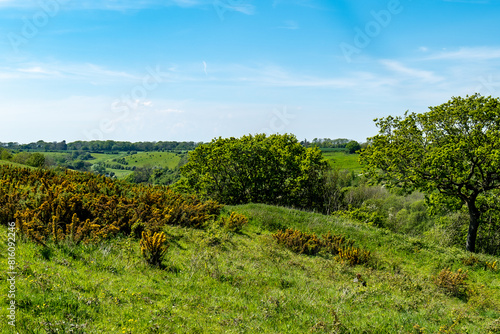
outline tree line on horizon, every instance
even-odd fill
[[[135,142],[125,141],[103,140],[82,141],[80,140],[68,143],[64,140],[59,142],[55,141],[51,142],[47,142],[43,140],[26,144],[21,144],[17,142],[0,142],[0,148],[12,150],[45,151],[77,151],[100,152],[129,152],[138,151],[142,152],[161,151],[190,151],[204,143],[191,141],[145,141]],[[353,152],[350,146],[354,146],[357,149],[361,148],[361,144],[354,140],[343,138],[334,139],[326,138],[315,138],[311,141],[305,139],[299,143],[305,147],[317,147],[321,149],[346,149]]]
[[[68,143],[64,140],[60,142],[46,142],[40,139],[39,141],[26,144],[20,144],[16,142],[0,143],[0,147],[12,150],[48,151],[77,151],[100,152],[125,152],[142,151],[146,152],[157,151],[188,151],[192,150],[201,143],[192,141],[169,141],[147,142],[138,142],[120,141],[108,140],[76,141]]]

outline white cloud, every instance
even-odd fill
[[[449,51],[445,50],[440,52],[435,53],[426,58],[428,60],[461,60],[465,61],[474,60],[480,61],[485,60],[500,59],[500,48],[488,47],[477,47],[475,48],[461,48],[455,51]]]
[[[159,110],[156,112],[164,114],[177,113],[184,113],[185,111],[177,109],[171,108],[166,108],[168,109]]]
[[[434,74],[434,72],[430,71],[411,68],[404,65],[397,61],[391,60],[381,60],[380,62],[387,68],[392,71],[403,76],[421,80],[425,82],[431,82],[435,83],[443,80],[443,78]]]
[[[251,15],[255,13],[255,7],[249,3],[244,3],[238,2],[234,5],[233,1],[219,0],[138,0],[134,1],[122,0],[109,0],[105,1],[91,0],[84,0],[80,1],[74,0],[52,0],[57,2],[62,10],[112,10],[116,11],[137,10],[148,8],[155,8],[175,6],[184,8],[205,7],[214,7],[220,1],[219,6],[225,10],[236,11],[244,14]],[[41,8],[39,1],[29,0],[0,0],[0,9],[5,8],[27,8],[25,9]],[[45,2],[50,0],[41,0]]]
[[[208,75],[207,70],[207,63],[204,61],[202,61],[202,62],[204,66],[204,71],[205,75]]]
[[[121,80],[137,80],[141,78],[140,76],[122,71],[111,70],[101,66],[89,63],[77,64],[45,63],[22,63],[15,67],[8,67],[0,68],[0,78],[35,79],[56,79],[89,80],[96,82],[105,82]]]

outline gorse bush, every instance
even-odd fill
[[[322,248],[326,250],[328,252],[332,254],[338,254],[341,248],[352,247],[355,241],[347,239],[345,236],[341,235],[337,235],[333,234],[329,231],[326,235],[322,235]]]
[[[280,230],[276,233],[272,235],[275,240],[279,244],[283,245],[291,250],[296,253],[302,254],[313,255],[317,254],[320,250],[322,246],[321,240],[313,233],[312,234],[292,229],[288,229],[284,231]]]
[[[219,215],[222,206],[213,200],[203,201],[194,195],[183,195],[161,186],[153,186],[133,185],[94,174],[69,171],[62,173],[44,170],[34,170],[4,166],[0,170],[0,223],[4,225],[15,220],[17,228],[31,239],[43,244],[48,239],[58,242],[65,239],[70,239],[76,243],[97,241],[121,233],[127,235],[133,234],[138,235],[144,230],[158,232],[165,224],[199,228],[207,221]]]
[[[142,231],[142,238],[140,241],[141,252],[144,258],[150,265],[154,265],[156,266],[160,265],[162,260],[166,254],[169,246],[166,242],[167,238],[163,232],[151,234],[150,232]]]
[[[491,262],[482,260],[473,255],[470,255],[470,256],[462,258],[461,261],[463,264],[472,267],[481,267],[485,269],[483,270],[490,270],[494,272],[498,270],[498,261],[493,261]]]
[[[436,276],[434,281],[436,285],[445,291],[445,293],[449,294],[456,297],[466,297],[468,293],[468,285],[466,281],[469,273],[463,271],[462,269],[458,269],[457,272],[453,272],[450,268],[445,268]]]
[[[311,255],[315,255],[321,252],[328,253],[336,256],[337,261],[351,265],[364,264],[370,260],[370,252],[353,246],[354,241],[346,239],[344,235],[336,235],[329,232],[325,235],[319,238],[313,233],[308,233],[292,229],[288,229],[284,231],[280,230],[272,236],[276,241],[279,244],[283,245],[296,253]]]
[[[227,230],[231,232],[240,232],[244,225],[248,223],[248,218],[244,215],[235,212],[231,212],[230,216],[227,218],[222,216],[221,219],[222,226]]]
[[[346,247],[338,248],[337,260],[341,263],[347,263],[352,266],[360,264],[366,264],[370,259],[370,252],[362,249],[351,246]]]

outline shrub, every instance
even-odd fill
[[[146,226],[142,221],[138,220],[138,221],[134,223],[131,227],[131,236],[137,237],[137,238],[141,236],[144,231]]]
[[[329,254],[337,255],[336,259],[342,263],[347,263],[351,265],[364,264],[368,262],[370,258],[370,252],[357,248],[353,247],[354,241],[346,239],[343,235],[332,235],[330,231],[320,239],[314,233],[310,234],[298,230],[288,229],[284,231],[280,230],[277,233],[272,235],[278,244],[281,244],[293,251],[300,254],[315,255],[321,251]]]
[[[495,261],[491,263],[487,261],[485,261],[485,269],[489,269],[494,272],[498,270],[497,263],[499,261]]]
[[[473,267],[474,266],[481,263],[480,259],[473,255],[468,256],[470,257],[465,257],[461,259],[461,262],[465,265]]]
[[[466,297],[468,292],[468,285],[466,281],[468,273],[461,270],[463,269],[458,269],[456,273],[449,268],[444,268],[438,275],[434,280],[435,284],[442,289],[448,294],[457,297]]]
[[[284,231],[280,230],[276,233],[272,235],[278,244],[284,245],[295,253],[311,255],[315,255],[320,251],[322,244],[321,240],[314,234],[310,234],[299,230],[288,229]]]
[[[40,169],[34,170],[8,166],[0,168],[0,224],[6,224],[15,220],[17,228],[31,239],[42,245],[50,238],[56,243],[68,238],[75,242],[93,242],[119,234],[140,236],[143,230],[159,232],[165,224],[199,228],[206,222],[219,216],[222,205],[212,200],[204,201],[195,195],[179,194],[165,187],[134,185],[93,174],[68,171],[62,173]]]
[[[326,252],[330,253],[335,255],[338,254],[340,249],[346,247],[352,247],[354,243],[354,241],[346,239],[346,237],[342,235],[337,235],[333,234],[333,236],[329,231],[326,235],[322,235],[322,245]]]
[[[468,256],[470,257],[465,257],[461,259],[461,262],[465,265],[473,267],[481,267],[485,269],[483,270],[490,270],[494,272],[498,270],[497,263],[497,261],[490,262],[481,260],[475,256],[473,255]]]
[[[228,218],[222,217],[221,218],[222,225],[223,225],[225,229],[231,232],[240,232],[243,226],[248,223],[248,219],[245,215],[236,213],[237,212],[232,212]]]
[[[170,245],[165,244],[166,240],[166,236],[163,232],[151,234],[150,232],[145,232],[145,230],[142,234],[142,238],[140,242],[141,252],[146,261],[151,265],[160,265],[162,260],[166,253]]]
[[[364,264],[368,262],[370,258],[370,252],[362,249],[351,246],[339,248],[338,252],[337,259],[340,263],[347,263],[352,266],[359,264]]]

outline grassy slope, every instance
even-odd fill
[[[9,161],[4,160],[0,160],[0,166],[3,165],[8,165],[20,167],[27,168],[33,168],[33,167]]]
[[[62,245],[49,251],[31,243],[19,241],[17,246],[18,276],[17,280],[18,328],[19,333],[54,333],[56,328],[61,332],[112,333],[403,333],[418,333],[416,326],[425,327],[425,333],[437,333],[442,326],[451,327],[455,333],[487,333],[488,329],[500,331],[500,323],[493,322],[500,317],[500,282],[498,272],[469,267],[469,283],[476,292],[467,300],[447,296],[433,284],[432,279],[443,267],[463,268],[460,259],[467,256],[462,250],[445,249],[433,244],[335,218],[283,208],[252,204],[227,208],[249,215],[250,221],[241,234],[213,234],[199,230],[166,227],[170,242],[165,271],[149,267],[141,260],[138,240],[117,239],[95,246],[80,246]],[[306,231],[343,233],[356,241],[356,246],[372,250],[374,261],[368,266],[348,267],[327,256],[308,256],[295,254],[276,245],[268,232],[280,226],[295,227]],[[367,287],[362,287],[352,281],[358,272],[367,280]],[[207,241],[224,240],[223,245],[209,246]],[[1,307],[0,318],[5,319],[6,307]],[[5,263],[6,252],[1,252],[1,263]],[[491,262],[495,259],[478,256]]]
[[[116,164],[113,159],[125,158],[129,166],[143,167],[148,165],[154,167],[159,167],[163,168],[166,167],[173,169],[177,166],[181,158],[181,156],[175,153],[169,152],[139,152],[136,154],[131,155],[125,152],[116,154],[94,153],[90,154],[96,159],[89,160],[87,161],[93,164],[102,163]],[[122,179],[133,172],[130,170],[124,170],[107,168],[108,171],[114,172],[118,179]],[[68,154],[63,152],[44,152],[43,154],[54,158],[64,156]]]
[[[362,168],[358,161],[359,154],[349,154],[345,152],[331,151],[326,151],[322,153],[325,159],[329,161],[331,166],[334,168],[343,169],[347,169],[353,171],[357,173],[362,171]]]
[[[125,159],[131,166],[143,167],[147,165],[162,167],[167,167],[171,169],[175,168],[178,164],[181,158],[179,154],[168,152],[141,152],[136,154],[127,156]]]
[[[89,161],[92,163],[96,163],[100,162],[107,163],[117,163],[111,160],[124,157],[128,164],[128,166],[132,166],[141,167],[148,166],[174,169],[178,164],[181,158],[178,154],[170,152],[138,152],[137,154],[129,155],[125,153],[121,154],[91,154],[97,159]],[[122,179],[133,172],[128,170],[112,169],[108,168],[107,170],[115,172],[116,177]]]

